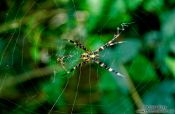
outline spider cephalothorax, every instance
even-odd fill
[[[81,55],[81,59],[87,62],[95,61],[98,57],[99,59],[99,54],[92,52],[88,51],[86,52]]]
[[[123,28],[129,26],[127,25],[132,23],[130,23],[122,23],[121,25],[121,29],[119,26],[117,29],[117,34],[114,35],[113,39],[112,39],[109,41],[104,45],[94,51],[89,51],[85,46],[78,42],[70,40],[68,40],[69,42],[82,49],[85,51],[83,54],[82,53],[80,57],[81,59],[83,61],[74,67],[69,71],[66,72],[69,73],[76,69],[82,65],[87,63],[89,62],[93,62],[100,65],[100,66],[104,68],[110,72],[114,72],[115,74],[119,76],[123,76],[122,74],[115,70],[110,67],[109,67],[104,63],[99,60],[99,54],[98,54],[99,52],[104,50],[108,47],[110,47],[120,43],[124,43],[122,42],[117,42],[116,40],[119,36],[121,32],[125,30],[125,29]],[[58,58],[57,60],[59,60]]]

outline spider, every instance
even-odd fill
[[[113,46],[117,44],[123,43],[125,41],[121,42],[123,41],[120,42],[114,41],[120,36],[121,32],[125,30],[125,27],[128,27],[129,24],[132,24],[130,23],[122,23],[120,27],[117,27],[117,34],[114,34],[114,35],[113,39],[109,41],[104,45],[94,51],[92,51],[88,50],[85,46],[78,42],[77,41],[69,40],[68,41],[73,44],[77,47],[79,47],[79,48],[84,50],[85,52],[81,54],[80,58],[82,61],[82,62],[75,66],[69,71],[66,70],[68,75],[70,73],[72,72],[78,68],[79,67],[85,64],[93,62],[91,63],[95,63],[99,65],[99,66],[104,68],[110,72],[112,72],[116,74],[118,76],[124,77],[123,76],[123,75],[117,71],[112,68],[108,66],[104,63],[99,60],[99,56],[100,57],[98,53],[103,50],[104,50],[109,47]],[[61,63],[63,67],[64,63],[64,58],[67,58],[68,56],[64,57],[62,57],[57,59],[57,61]]]

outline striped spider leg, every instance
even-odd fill
[[[104,63],[96,59],[94,62],[98,64],[98,66],[99,64],[101,68],[102,67],[109,71],[110,72],[112,72],[116,74],[117,76],[124,77],[124,75],[123,75],[117,71],[108,66]]]
[[[108,47],[115,46],[113,45],[124,43],[126,41],[113,42],[108,41],[111,43],[108,43],[102,46],[93,52],[96,53],[97,53],[101,51],[106,49]]]
[[[93,52],[97,53],[107,48],[108,47],[118,44],[125,42],[125,41],[116,42],[115,40],[120,36],[121,32],[125,30],[126,29],[124,28],[129,26],[129,24],[135,23],[133,22],[129,23],[122,23],[120,27],[117,27],[117,34],[114,34],[113,39],[112,39],[109,41],[107,43],[96,50]]]
[[[80,43],[76,41],[70,40],[68,40],[68,41],[81,49],[83,49],[85,51],[89,51],[85,46]]]
[[[110,41],[112,42],[120,36],[120,35],[125,29],[127,27],[131,24],[135,23],[133,22],[129,22],[131,23],[122,23],[121,26],[117,27],[117,34],[114,34],[114,38]]]

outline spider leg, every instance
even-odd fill
[[[98,66],[99,64],[101,68],[102,67],[109,71],[110,72],[112,72],[121,77],[124,77],[124,75],[123,75],[117,71],[113,69],[110,67],[109,67],[104,63],[98,60],[93,61],[98,64]]]
[[[80,43],[76,41],[70,40],[68,40],[69,42],[82,49],[85,51],[89,51],[85,46]]]
[[[108,47],[111,46],[118,44],[120,44],[125,42],[127,41],[118,41],[120,42],[115,42],[108,45]]]
[[[132,24],[135,22],[132,22],[128,23],[123,23],[118,27],[117,28],[117,34],[114,34],[114,35],[113,39],[108,42],[108,44],[112,43],[113,42],[120,36],[121,32],[123,32],[127,26],[128,27],[131,23]]]
[[[67,71],[67,75],[68,74],[72,72],[84,64],[88,63],[85,61],[83,62],[82,62],[75,66],[71,69],[69,70],[71,71]]]
[[[124,43],[126,41],[121,41],[117,42],[113,42],[109,44],[106,44],[102,46],[93,52],[97,53],[107,48],[108,47],[115,46],[113,45]]]
[[[64,55],[66,56],[58,57],[57,60],[58,62],[63,63],[64,63],[64,59],[67,58],[69,58],[73,56],[71,55]]]
[[[97,53],[101,51],[110,46],[121,43],[122,42],[118,42],[118,43],[114,41],[120,36],[121,32],[125,30],[126,29],[124,28],[129,26],[129,24],[135,23],[133,22],[130,23],[122,23],[120,27],[117,27],[117,34],[114,34],[113,39],[112,39],[109,41],[107,43],[96,50],[93,52]]]
[[[67,58],[72,57],[72,55],[65,55],[67,56],[59,57],[57,58],[57,62],[60,63],[62,68],[66,71],[67,71],[67,70],[64,65],[65,63],[64,64],[64,59]]]

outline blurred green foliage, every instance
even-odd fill
[[[124,113],[133,114],[143,106],[160,106],[158,105],[166,106],[166,110],[175,110],[175,19],[175,1],[173,0],[91,0],[85,0],[83,1],[75,0],[9,0],[1,0],[0,5],[0,114],[43,114],[47,113],[58,114],[122,114]],[[80,62],[80,55],[84,52],[63,39],[68,39],[75,40],[81,43],[91,50],[95,50],[110,40],[117,31],[117,27],[124,22],[133,22],[121,35],[117,40],[126,42],[107,49],[100,53],[101,57],[100,60],[120,72],[126,75],[124,79],[118,77],[95,64],[90,64],[82,66],[71,74],[65,75],[65,70],[61,64],[57,62],[57,58],[67,55],[71,55],[71,57],[65,59],[64,67],[69,70]]]

